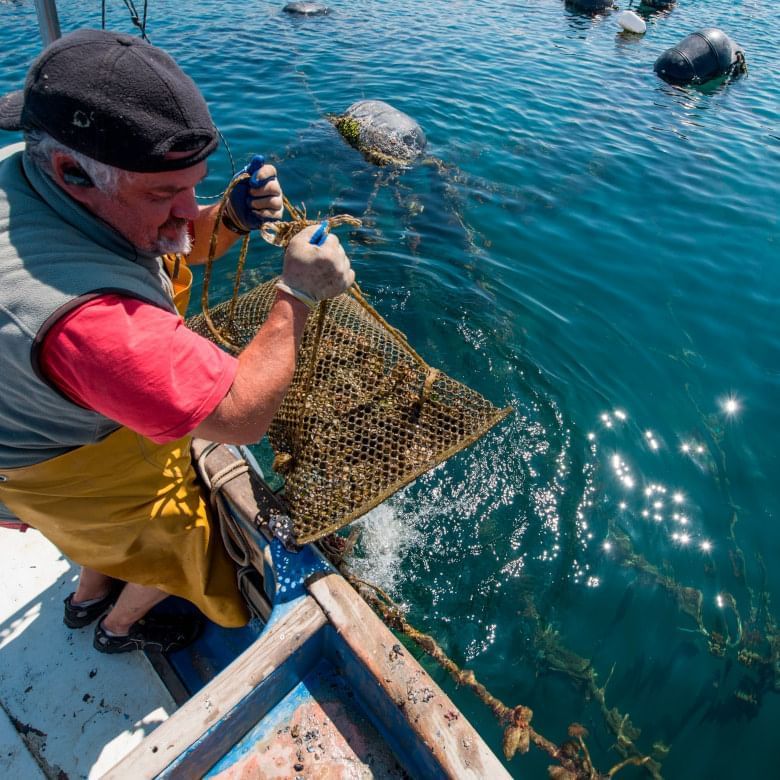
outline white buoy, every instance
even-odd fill
[[[622,29],[629,32],[637,34],[644,34],[646,31],[646,22],[634,12],[629,10],[626,10],[621,12],[615,17],[617,22]]]

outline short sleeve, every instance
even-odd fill
[[[68,398],[159,443],[173,441],[189,433],[211,414],[230,389],[238,366],[237,359],[188,329],[180,316],[134,298],[109,293],[92,299],[59,319],[45,335],[39,358],[40,368],[45,377]]]

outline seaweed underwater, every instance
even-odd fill
[[[771,609],[771,597],[766,584],[766,566],[759,553],[756,557],[759,585],[752,584],[748,578],[745,554],[739,543],[736,532],[740,516],[740,509],[732,496],[728,476],[727,458],[723,443],[724,431],[722,423],[716,415],[706,414],[700,409],[688,386],[688,396],[702,421],[709,452],[714,454],[708,468],[716,474],[716,483],[730,512],[728,527],[728,558],[730,570],[727,575],[737,589],[738,597],[723,587],[719,588],[716,598],[717,609],[709,619],[704,616],[705,595],[700,589],[680,583],[672,574],[663,572],[634,550],[629,536],[614,521],[610,527],[610,537],[614,541],[617,558],[622,566],[636,571],[641,580],[664,591],[674,599],[679,610],[694,622],[695,627],[691,630],[702,638],[710,655],[728,664],[735,661],[745,670],[732,693],[733,699],[745,713],[757,712],[764,694],[772,692],[780,694],[780,635],[776,619]],[[712,581],[722,580],[715,561],[709,554],[705,559],[704,573]]]
[[[597,685],[597,675],[588,659],[582,658],[563,646],[557,632],[543,623],[529,594],[525,602],[523,615],[535,625],[534,643],[549,669],[563,674],[574,680],[587,696],[598,702],[606,723],[616,738],[615,748],[622,758],[605,773],[596,769],[585,741],[588,735],[587,729],[578,723],[571,723],[566,730],[569,738],[558,745],[540,733],[531,725],[533,710],[522,704],[510,707],[493,695],[476,677],[473,671],[460,668],[444,651],[432,636],[418,630],[407,621],[401,608],[383,589],[354,575],[346,561],[357,540],[360,532],[357,528],[347,537],[332,535],[319,541],[321,549],[345,578],[391,629],[407,637],[448,672],[457,684],[468,688],[492,711],[499,724],[504,727],[503,751],[506,761],[529,752],[531,745],[544,752],[557,763],[548,766],[548,775],[556,780],[603,780],[614,776],[627,766],[642,766],[652,778],[662,778],[660,760],[668,751],[668,747],[659,742],[653,744],[653,756],[641,754],[635,743],[640,734],[627,715],[607,706],[605,692],[609,679],[602,688]]]

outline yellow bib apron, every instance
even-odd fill
[[[123,426],[98,443],[83,446],[33,466],[1,470],[7,481],[0,483],[0,499],[21,519],[37,529],[74,562],[121,580],[152,587],[185,598],[197,606],[208,618],[225,627],[245,625],[250,616],[237,587],[234,565],[225,551],[203,489],[193,469],[190,451],[191,435],[161,446]],[[174,284],[174,303],[182,314],[187,308],[192,277],[190,269],[165,257],[166,267]]]

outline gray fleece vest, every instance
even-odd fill
[[[42,377],[37,364],[37,353],[46,332],[61,316],[89,298],[108,291],[132,296],[174,312],[171,284],[159,257],[139,252],[116,231],[80,206],[22,154],[19,145],[0,150],[0,470],[39,463],[81,446],[97,442],[119,427],[118,423],[68,400]]]

